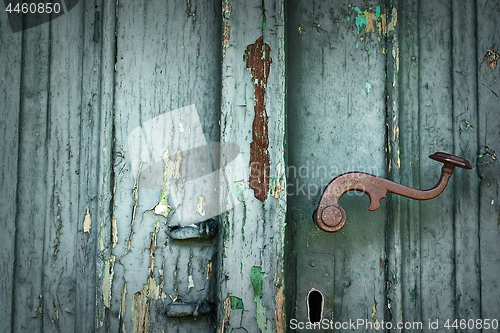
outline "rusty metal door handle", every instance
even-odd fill
[[[345,173],[333,179],[326,187],[321,197],[318,208],[314,214],[314,219],[318,227],[324,231],[329,232],[335,232],[341,229],[345,225],[346,219],[346,214],[344,210],[338,203],[341,196],[348,191],[355,190],[363,192],[369,196],[370,200],[370,205],[367,209],[372,211],[377,210],[380,206],[380,200],[384,198],[388,191],[410,198],[420,200],[426,200],[434,198],[441,194],[446,187],[449,179],[453,173],[455,166],[468,169],[472,168],[469,161],[460,157],[441,152],[437,152],[428,157],[444,164],[441,170],[441,176],[436,186],[428,190],[421,190],[412,188],[369,174],[361,172],[351,172]]]

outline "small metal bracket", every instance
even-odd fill
[[[217,222],[213,218],[205,221],[178,228],[172,229],[169,234],[170,234],[170,238],[178,240],[193,239],[211,239],[217,234],[218,228]]]
[[[298,253],[297,257],[296,276],[297,274],[296,285],[297,292],[296,297],[295,318],[299,322],[316,322],[324,319],[333,320],[334,290],[334,258],[332,254],[320,253]],[[310,332],[321,332],[321,330],[314,330]]]
[[[210,303],[203,301],[199,301],[196,303],[174,302],[167,305],[165,311],[165,315],[168,317],[198,317],[198,316],[211,314],[214,310],[214,305]]]

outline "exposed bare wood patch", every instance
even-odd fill
[[[133,331],[135,333],[145,333],[149,332],[150,322],[150,314],[152,305],[152,301],[158,299],[161,292],[160,286],[158,286],[154,277],[154,264],[155,266],[154,254],[157,244],[157,235],[160,230],[160,224],[159,220],[156,220],[154,231],[151,234],[149,249],[150,255],[150,264],[148,272],[148,282],[144,285],[142,290],[137,292],[132,295],[132,309]]]
[[[84,217],[83,226],[83,231],[86,233],[90,233],[91,227],[91,217],[88,206],[87,205],[86,213]]]
[[[277,273],[275,279],[276,283],[279,287],[275,299],[275,317],[276,333],[285,333],[285,302],[284,291],[285,293],[283,280]]]
[[[104,305],[108,308],[110,308],[112,295],[112,285],[113,281],[114,271],[115,256],[111,255],[109,259],[105,262],[104,276],[102,282],[102,287],[103,299]]]
[[[160,194],[160,199],[153,209],[156,214],[165,216],[166,218],[171,209],[168,201],[169,197],[170,189],[170,180],[180,178],[180,169],[182,162],[182,154],[180,150],[177,150],[174,161],[171,160],[168,148],[164,153],[163,158],[164,162],[163,175],[163,187]]]

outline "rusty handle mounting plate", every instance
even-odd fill
[[[467,169],[472,169],[469,161],[460,157],[441,152],[436,152],[428,157],[444,164],[441,170],[441,176],[436,186],[428,190],[421,190],[409,187],[369,174],[361,172],[351,172],[345,173],[333,179],[326,187],[322,195],[317,209],[314,214],[314,219],[318,227],[324,231],[329,232],[335,232],[341,229],[345,224],[346,218],[346,214],[344,210],[339,204],[340,197],[345,193],[352,190],[356,190],[366,193],[370,199],[370,205],[368,209],[374,211],[380,207],[380,200],[384,198],[387,192],[391,192],[397,194],[410,198],[418,200],[426,200],[434,198],[443,192],[456,166]]]

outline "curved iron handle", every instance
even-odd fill
[[[338,203],[341,196],[348,191],[355,190],[366,193],[370,199],[370,205],[367,209],[372,211],[377,210],[380,206],[380,200],[384,198],[388,191],[410,198],[420,200],[426,200],[434,198],[441,194],[446,187],[449,179],[453,173],[455,166],[468,169],[473,169],[468,161],[460,157],[441,152],[436,152],[428,157],[444,164],[441,170],[441,176],[436,186],[428,190],[421,190],[409,187],[369,174],[361,172],[351,172],[345,173],[333,179],[326,187],[322,195],[317,209],[314,214],[314,219],[318,227],[324,231],[329,232],[335,232],[341,229],[345,224],[346,218],[346,214],[344,210]]]

